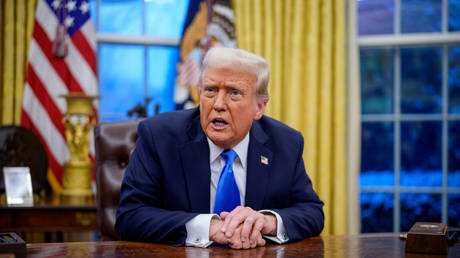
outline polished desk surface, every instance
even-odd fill
[[[263,257],[368,257],[372,258],[381,257],[444,257],[446,256],[422,254],[406,254],[404,251],[405,242],[399,239],[398,234],[392,233],[384,233],[382,234],[370,234],[335,236],[314,237],[301,241],[282,245],[272,244],[267,244],[266,246],[248,250],[235,250],[219,247],[200,248],[190,247],[175,247],[164,245],[149,243],[140,243],[120,241],[114,242],[59,243],[33,244],[27,244],[27,257],[64,257],[69,256],[76,257],[143,257],[147,256],[154,257]],[[450,247],[448,257],[460,257],[460,244],[458,241],[455,245]]]

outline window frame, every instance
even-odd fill
[[[168,38],[145,36],[145,24],[146,20],[145,17],[146,5],[144,0],[139,0],[142,4],[142,19],[142,35],[125,35],[109,33],[103,33],[99,32],[99,28],[100,6],[101,0],[95,0],[96,8],[96,14],[91,16],[96,17],[93,21],[96,37],[96,56],[99,57],[100,49],[100,44],[128,45],[143,46],[144,62],[143,64],[144,70],[143,86],[144,90],[143,94],[145,99],[148,95],[148,83],[149,85],[148,76],[148,51],[149,47],[174,47],[179,49],[180,47],[181,38]],[[100,120],[104,118],[118,118],[122,119],[127,117],[126,116],[122,117],[117,113],[114,114],[110,113],[101,113],[100,110],[98,115]],[[98,79],[98,92],[101,86]],[[98,72],[97,70],[99,79],[99,69]]]
[[[388,47],[394,49],[394,53],[393,62],[394,66],[393,97],[393,114],[363,114],[360,107],[360,124],[368,122],[391,122],[394,124],[393,129],[394,144],[393,148],[394,168],[394,186],[362,186],[358,184],[358,196],[362,193],[392,193],[394,202],[393,211],[393,232],[401,232],[401,205],[400,194],[407,193],[441,194],[442,205],[441,212],[441,222],[447,224],[448,218],[448,194],[460,194],[460,187],[448,187],[447,179],[448,175],[448,136],[449,122],[456,121],[460,121],[460,114],[449,114],[448,107],[448,48],[454,45],[460,45],[460,32],[448,32],[449,0],[442,0],[442,28],[441,32],[433,33],[401,33],[401,0],[394,0],[394,33],[382,35],[368,35],[360,36],[357,31],[357,37],[356,41],[358,50],[369,48],[383,48]],[[401,48],[408,47],[420,47],[425,47],[434,46],[442,48],[442,112],[438,114],[401,114]],[[426,187],[414,186],[408,187],[400,185],[401,155],[401,123],[409,121],[438,121],[442,123],[442,187]],[[358,17],[358,4],[356,4],[356,14]]]

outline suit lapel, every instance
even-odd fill
[[[255,210],[259,210],[262,209],[268,182],[269,172],[271,168],[271,163],[273,159],[273,154],[271,150],[267,148],[264,144],[268,141],[268,137],[262,129],[257,121],[255,121],[251,129],[250,136],[250,140],[248,149],[247,174],[245,205],[250,207]]]
[[[188,131],[190,141],[180,148],[180,152],[187,188],[190,203],[192,212],[205,213],[210,213],[210,177],[211,177],[209,161],[209,147],[204,133],[201,128],[199,117],[193,121]]]

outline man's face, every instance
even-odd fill
[[[255,85],[257,77],[243,69],[233,68],[214,68],[210,67],[205,70],[200,95],[200,119],[201,125],[206,135],[218,146],[225,149],[229,149],[235,146],[244,138],[251,128],[253,121],[261,118],[266,106],[266,101],[256,99],[256,94]]]

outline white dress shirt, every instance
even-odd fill
[[[211,219],[219,216],[213,213],[216,191],[221,172],[226,160],[219,155],[225,150],[216,145],[208,138],[207,138],[210,151],[210,165],[211,173],[210,196],[210,214],[202,214],[198,215],[185,224],[187,233],[186,244],[187,246],[206,247],[213,243],[213,242],[209,240],[209,231]],[[249,143],[249,132],[244,139],[237,145],[233,149],[238,155],[233,164],[233,171],[240,195],[241,206],[245,205],[247,162],[247,155]],[[264,237],[280,244],[288,241],[288,237],[287,237],[282,219],[276,212],[269,210],[262,210],[258,212],[262,212],[271,213],[277,217],[277,236],[264,236]]]

